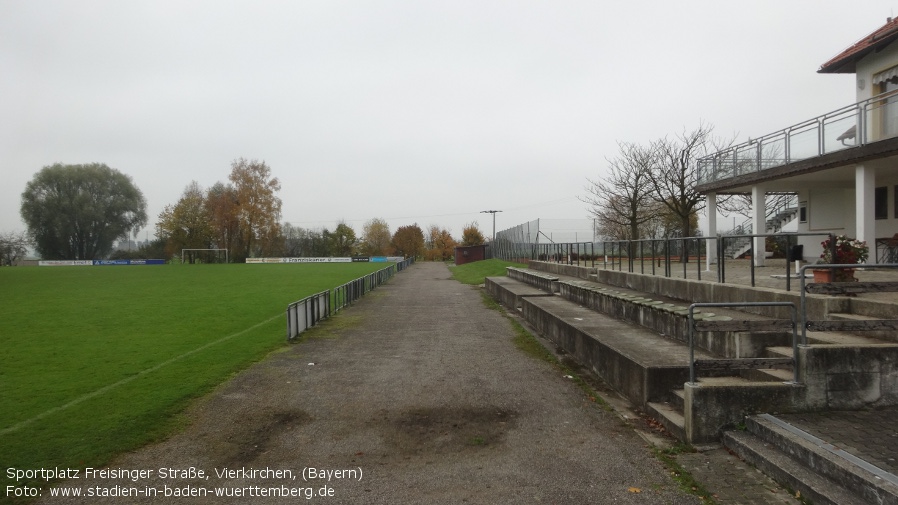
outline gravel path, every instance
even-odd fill
[[[109,468],[123,471],[134,479],[81,478],[61,485],[99,492],[138,493],[130,497],[51,498],[46,488],[41,503],[283,503],[304,501],[309,490],[319,495],[308,501],[322,503],[554,503],[695,504],[700,500],[682,493],[642,439],[615,415],[599,408],[555,368],[516,349],[510,324],[501,314],[484,306],[479,290],[452,280],[447,267],[439,263],[418,263],[311,333],[304,340],[244,371],[191,410],[192,424],[169,439],[124,456]],[[213,497],[216,488],[243,496]],[[297,492],[300,497],[261,496]],[[164,496],[168,494],[207,494],[190,497]],[[235,473],[218,476],[226,468]]]

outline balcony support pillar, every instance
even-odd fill
[[[717,196],[714,192],[706,194],[707,202],[707,214],[708,230],[706,235],[709,239],[706,246],[706,270],[711,271],[711,265],[717,264],[717,239],[711,237],[717,237]]]
[[[763,185],[756,185],[752,187],[752,234],[754,235],[766,233],[766,193]],[[753,251],[752,260],[755,266],[765,266],[765,237],[753,237]]]
[[[871,249],[871,253],[868,262],[875,262],[875,183],[876,170],[872,167],[860,164],[855,166],[855,210],[856,220],[855,224],[856,238],[867,242]]]

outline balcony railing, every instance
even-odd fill
[[[846,149],[865,145],[869,143],[898,135],[898,90],[893,90],[761,137],[729,148],[698,160],[698,184],[705,184],[737,177],[746,174],[760,172],[794,162]]]

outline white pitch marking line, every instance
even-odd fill
[[[277,318],[283,317],[281,313],[264,321],[238,332],[214,341],[141,371],[136,374],[76,398],[60,406],[52,408],[31,418],[27,419],[7,428],[0,430],[0,435],[3,435],[14,432],[32,423],[55,413],[69,408],[85,401],[103,394],[109,391],[143,376],[156,371],[168,365],[218,344],[239,336],[266,324]]]

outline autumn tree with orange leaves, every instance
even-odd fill
[[[399,227],[393,235],[392,240],[392,246],[396,255],[402,256],[408,258],[416,258],[424,252],[425,245],[424,234],[420,227],[416,224],[405,226]]]
[[[454,250],[458,243],[444,227],[442,229],[435,225],[430,225],[428,232],[428,236],[426,242],[425,259],[432,261],[444,261],[454,258]]]
[[[236,214],[241,242],[237,257],[238,261],[250,257],[264,256],[276,251],[281,241],[280,221],[282,202],[276,193],[281,189],[279,180],[275,177],[271,177],[271,170],[263,161],[240,159],[234,161],[229,179],[234,186],[237,201]]]

